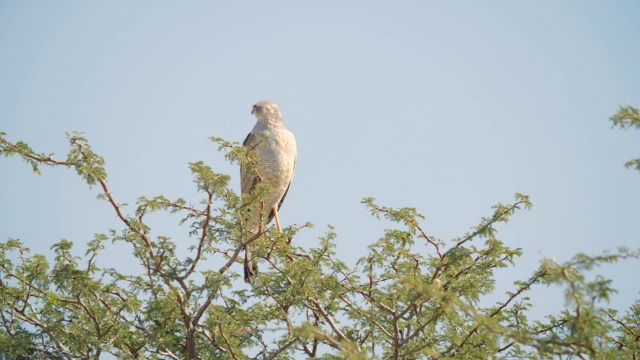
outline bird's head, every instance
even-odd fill
[[[282,122],[282,116],[280,111],[277,105],[272,101],[268,100],[264,100],[258,102],[254,104],[252,109],[251,114],[255,115],[258,121],[273,122]]]

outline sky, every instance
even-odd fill
[[[381,206],[413,206],[426,217],[421,226],[434,237],[445,240],[460,236],[492,212],[491,205],[512,202],[516,192],[530,195],[534,208],[517,213],[509,224],[498,226],[500,240],[524,252],[514,268],[497,273],[496,302],[516,279],[527,279],[545,257],[567,262],[576,253],[595,254],[621,246],[639,248],[640,173],[624,168],[625,161],[640,156],[640,132],[612,130],[608,119],[622,105],[640,106],[639,2],[633,1],[450,2],[418,1],[237,2],[91,1],[28,2],[0,0],[0,128],[10,141],[25,141],[36,150],[64,160],[68,149],[65,132],[82,131],[96,152],[105,158],[109,187],[117,201],[134,205],[137,197],[158,195],[198,202],[187,163],[202,160],[216,171],[231,174],[233,188],[239,190],[238,166],[226,162],[209,136],[241,142],[256,122],[250,113],[254,102],[270,98],[280,106],[286,126],[297,136],[298,168],[279,217],[284,225],[313,223],[315,228],[302,231],[293,241],[313,247],[331,224],[335,228],[338,257],[351,265],[366,254],[366,247],[396,225],[374,219],[360,200],[373,196]],[[44,168],[40,177],[17,158],[0,158],[0,239],[19,238],[36,253],[51,255],[50,245],[64,238],[76,243],[80,255],[93,234],[123,228],[108,203],[97,201],[98,187],[89,189],[72,169]],[[612,279],[619,292],[610,305],[624,310],[638,298],[640,261],[629,261],[595,270]],[[559,289],[542,287],[533,293],[537,316],[561,309],[565,301]],[[174,219],[154,222],[154,234],[170,234],[184,249],[194,242]],[[112,247],[100,264],[125,269],[136,266],[127,247]]]

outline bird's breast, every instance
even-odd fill
[[[258,146],[256,146],[256,151],[262,163],[258,166],[258,172],[263,183],[269,184],[272,188],[272,195],[268,205],[273,207],[280,201],[293,177],[297,152],[295,141],[291,132],[285,129],[272,129],[263,131],[257,134],[261,140]]]
[[[256,148],[258,155],[266,167],[272,168],[287,167],[292,166],[296,156],[295,141],[292,136],[291,133],[286,130],[272,130],[259,133],[260,143]]]

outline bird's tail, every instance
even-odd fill
[[[251,284],[256,277],[258,273],[258,259],[251,256],[251,253],[248,246],[246,246],[245,249],[244,272],[244,279],[246,283]]]

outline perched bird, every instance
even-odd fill
[[[240,172],[241,178],[241,192],[245,200],[256,185],[261,182],[270,185],[271,191],[266,199],[257,206],[248,206],[249,212],[245,218],[245,228],[255,234],[262,230],[275,217],[278,231],[282,232],[278,212],[289,189],[296,165],[297,157],[297,150],[294,135],[285,128],[280,110],[273,101],[264,100],[254,104],[251,113],[256,116],[257,122],[242,144],[254,150],[258,158],[257,171],[251,171],[245,166],[241,166]],[[250,244],[245,247],[244,276],[245,282],[250,283],[254,280],[258,272],[257,258],[251,257]],[[268,217],[265,222],[261,217],[262,211],[269,212]]]

